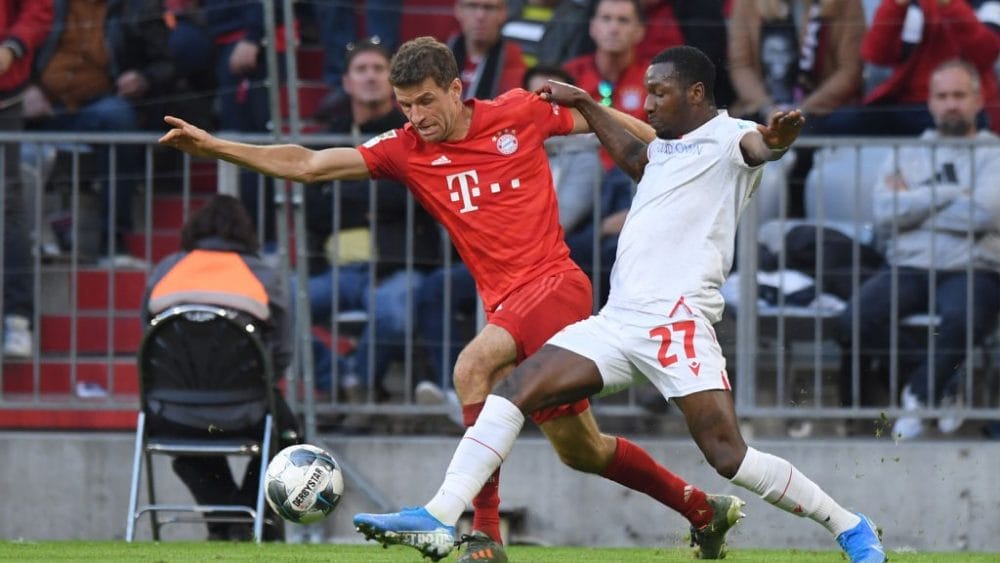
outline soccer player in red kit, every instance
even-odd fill
[[[399,105],[410,122],[405,127],[385,132],[356,148],[332,148],[316,151],[296,145],[257,146],[221,140],[179,119],[167,116],[164,120],[173,127],[159,141],[197,156],[220,158],[268,175],[305,183],[336,179],[393,178],[405,184],[420,202],[446,229],[474,278],[486,310],[487,326],[462,350],[454,369],[455,388],[462,402],[466,426],[473,425],[492,386],[560,329],[590,316],[592,299],[589,280],[570,258],[558,220],[558,207],[543,142],[551,136],[590,131],[588,123],[576,110],[559,107],[523,90],[513,90],[492,101],[462,100],[462,87],[454,57],[445,45],[427,36],[406,42],[392,59],[390,77]],[[535,413],[534,417],[564,463],[578,470],[599,474],[652,497],[683,514],[703,534],[702,557],[719,557],[727,530],[739,519],[742,502],[735,497],[707,495],[656,463],[643,449],[624,439],[600,433],[586,400]],[[496,472],[475,499],[474,531],[461,561],[507,561],[500,542],[498,476]],[[652,140],[656,133],[646,124],[615,111],[616,120],[642,139]],[[434,539],[401,531],[377,540],[414,546]]]

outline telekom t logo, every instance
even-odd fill
[[[451,201],[456,202],[461,201],[463,205],[459,212],[466,213],[480,209],[473,204],[473,198],[478,198],[481,194],[477,172],[474,170],[469,170],[446,176]],[[499,193],[501,189],[500,183],[494,182],[489,185],[490,193]],[[511,189],[516,189],[520,187],[520,182],[518,178],[514,178],[510,184]]]

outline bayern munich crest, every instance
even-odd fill
[[[518,147],[518,141],[514,129],[505,129],[493,137],[498,151],[504,155],[510,155],[517,151]]]

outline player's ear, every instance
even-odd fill
[[[463,89],[461,80],[459,78],[455,78],[451,83],[448,88],[449,93],[458,100],[462,100],[462,89]]]
[[[705,100],[705,87],[704,83],[699,81],[688,87],[687,92],[688,101],[692,105],[699,105]]]

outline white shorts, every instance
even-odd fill
[[[682,397],[704,390],[731,389],[726,370],[726,361],[711,324],[700,316],[680,311],[672,317],[621,310],[611,310],[605,307],[599,314],[570,325],[549,339],[548,344],[563,348],[592,360],[597,366],[604,382],[601,395],[617,392],[632,385],[638,376],[643,376],[655,386],[665,398]]]

